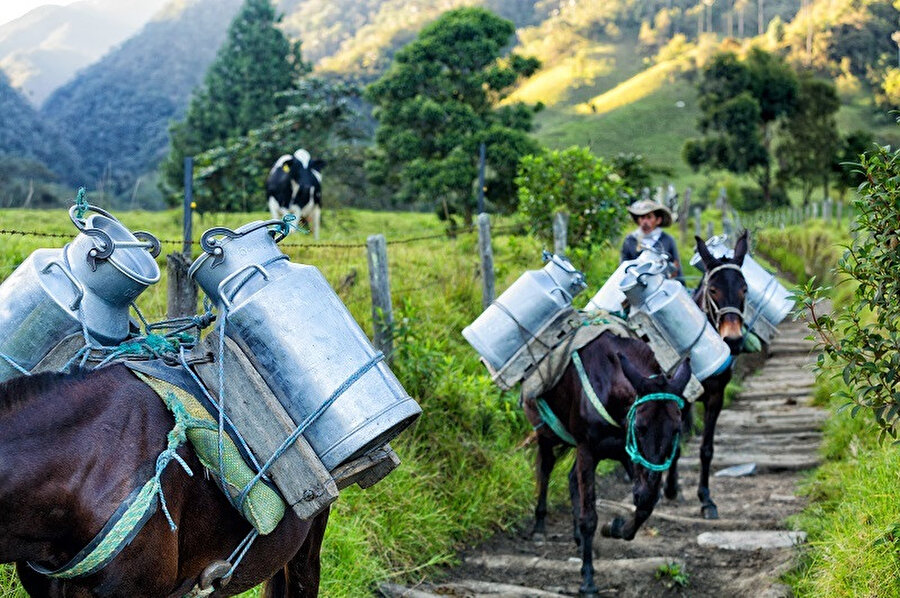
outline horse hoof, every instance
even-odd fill
[[[546,541],[546,537],[544,533],[536,532],[532,534],[531,538],[533,542],[538,543],[542,543]]]
[[[579,589],[579,595],[578,593],[579,598],[599,598],[599,594],[596,588],[585,590],[583,589]]]
[[[701,514],[704,519],[709,520],[715,520],[719,518],[716,505],[712,504],[704,505],[701,509]]]

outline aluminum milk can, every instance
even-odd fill
[[[794,302],[790,297],[791,293],[757,262],[748,253],[744,258],[741,270],[748,287],[747,300],[755,313],[764,318],[773,326],[777,326],[790,312],[794,306]],[[734,254],[733,249],[727,246],[727,237],[723,235],[713,237],[707,241],[707,246],[713,256],[720,259],[724,257],[731,258]],[[696,252],[690,260],[691,265],[703,270],[703,261]]]
[[[92,340],[103,345],[116,345],[128,338],[130,331],[129,309],[132,302],[143,290],[160,279],[160,272],[154,258],[159,249],[159,242],[146,232],[132,233],[107,212],[91,206],[92,211],[99,212],[85,220],[71,216],[81,233],[62,249],[37,249],[0,285],[0,352],[26,370],[30,370],[58,344],[68,336],[86,329]],[[19,371],[0,358],[0,382],[21,375]]]
[[[667,262],[668,256],[651,248],[647,248],[639,254],[636,259],[623,261],[583,309],[587,311],[607,310],[611,312],[622,311],[628,299],[619,286],[629,269],[647,262]]]
[[[204,233],[201,244],[205,251],[191,266],[189,274],[217,306],[220,318],[225,318],[225,333],[242,348],[295,423],[300,423],[318,410],[343,384],[350,383],[345,392],[306,429],[304,436],[329,471],[376,448],[383,446],[415,420],[421,412],[419,405],[406,392],[383,360],[353,379],[354,375],[376,355],[377,351],[318,269],[312,266],[292,263],[275,245],[284,235],[270,232],[270,227],[281,224],[278,220],[248,223],[234,231],[217,227]]]
[[[497,372],[530,340],[537,336],[543,326],[552,321],[562,310],[571,309],[572,299],[586,287],[583,273],[574,268],[567,258],[545,252],[544,257],[547,262],[543,269],[526,271],[474,321],[462,331],[462,335]]]
[[[681,357],[691,356],[691,371],[697,379],[701,381],[720,371],[731,362],[730,350],[727,345],[708,321],[706,316],[695,303],[683,285],[676,281],[669,279],[664,280],[654,288],[649,288],[642,283],[649,277],[642,279],[632,271],[624,279],[622,283],[623,291],[630,297],[640,300],[631,306],[648,314],[672,346]]]

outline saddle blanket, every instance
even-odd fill
[[[522,382],[521,389],[521,402],[533,402],[556,384],[562,376],[571,359],[573,353],[591,342],[605,332],[609,331],[619,337],[636,338],[634,333],[623,319],[606,312],[601,311],[588,314],[582,325],[549,352],[536,367],[529,377]]]

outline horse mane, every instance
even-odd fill
[[[70,373],[60,372],[44,372],[31,375],[15,377],[0,384],[0,412],[4,413],[8,412],[18,405],[25,402],[38,395],[42,395],[57,389],[63,382],[74,382],[83,380],[91,370],[79,368]]]

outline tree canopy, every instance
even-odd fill
[[[447,12],[421,31],[417,39],[397,53],[389,70],[366,89],[365,95],[375,106],[374,113],[379,122],[375,137],[377,146],[365,165],[372,181],[384,185],[393,191],[394,202],[401,205],[437,203],[439,216],[462,214],[468,219],[476,206],[473,184],[477,177],[478,148],[481,141],[487,145],[487,161],[494,175],[487,181],[486,198],[502,209],[511,209],[515,204],[515,191],[511,183],[520,156],[537,151],[537,145],[525,134],[531,129],[533,111],[520,104],[497,106],[520,77],[532,74],[539,66],[537,59],[501,54],[515,32],[513,24],[482,8],[464,8]]]
[[[230,26],[226,39],[206,74],[203,85],[192,97],[184,120],[170,127],[171,145],[169,154],[163,165],[164,181],[174,190],[180,190],[182,183],[183,157],[201,153],[225,142],[230,138],[239,137],[273,119],[287,107],[288,98],[284,93],[292,88],[299,76],[309,71],[309,67],[301,59],[299,42],[291,43],[275,25],[280,19],[270,0],[246,0]]]
[[[773,135],[773,125],[796,107],[798,92],[798,81],[793,69],[777,56],[754,47],[742,61],[734,53],[723,53],[716,56],[703,68],[698,85],[701,114],[699,125],[704,137],[687,141],[683,150],[684,159],[696,170],[703,166],[713,169],[723,169],[739,174],[749,173],[758,181],[765,203],[770,203],[772,182],[771,163],[771,142]]]

